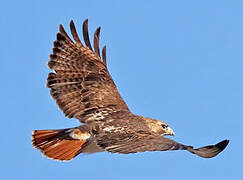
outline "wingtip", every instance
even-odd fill
[[[92,48],[89,38],[88,27],[88,19],[86,19],[83,23],[83,27],[82,25],[83,29],[83,36],[86,46],[92,51],[93,51]]]
[[[97,33],[100,33],[101,27],[100,26],[96,29]]]
[[[196,149],[192,148],[194,147],[187,146],[187,150],[192,153],[204,158],[211,158],[216,156],[224,150],[227,146],[229,142],[229,140],[225,139],[227,140],[224,140],[214,145],[210,145],[206,146]]]
[[[64,28],[62,24],[59,24],[59,31],[61,32],[65,31]]]
[[[84,20],[83,23],[83,28],[86,26],[88,26],[88,18]]]
[[[69,27],[74,27],[74,23],[73,19],[71,19],[69,25],[71,26]]]
[[[227,146],[229,144],[230,140],[226,139],[222,141],[215,145],[217,147],[222,150],[224,150]]]
[[[84,21],[84,23],[88,23],[88,19],[87,17]]]

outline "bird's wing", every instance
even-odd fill
[[[103,48],[102,53],[102,59],[100,55],[99,44],[100,27],[94,32],[94,51],[90,42],[88,32],[88,20],[85,20],[83,24],[83,36],[86,47],[83,45],[76,31],[73,21],[70,22],[70,28],[74,41],[66,33],[62,25],[60,25],[59,31],[57,34],[57,39],[54,43],[53,54],[50,55],[50,60],[48,63],[49,68],[54,71],[48,75],[47,82],[47,87],[50,88],[50,93],[55,100],[60,109],[61,109],[68,118],[76,117],[81,122],[86,123],[89,121],[97,121],[105,119],[105,116],[114,113],[112,112],[129,111],[128,107],[120,95],[115,84],[112,79],[108,71],[106,61],[106,47]]]
[[[211,145],[195,149],[191,146],[184,145],[176,142],[172,140],[158,135],[145,133],[135,134],[131,135],[126,132],[118,132],[120,133],[104,134],[96,137],[96,141],[99,146],[104,149],[110,152],[115,153],[119,153],[124,154],[141,152],[148,151],[156,151],[179,150],[186,150],[201,157],[206,158],[210,158],[215,156],[225,149],[229,141],[227,140],[222,141],[219,143],[215,145]]]

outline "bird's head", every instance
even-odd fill
[[[165,122],[156,120],[155,119],[145,118],[146,123],[150,129],[152,131],[156,133],[157,134],[162,135],[160,136],[170,135],[174,136],[176,134],[173,131]]]

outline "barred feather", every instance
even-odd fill
[[[47,80],[47,87],[51,89],[50,93],[55,100],[57,104],[67,117],[71,118],[74,117],[78,119],[82,122],[96,120],[91,118],[97,116],[86,112],[95,113],[93,112],[102,114],[104,108],[111,106],[113,106],[112,110],[116,111],[125,109],[128,110],[127,106],[119,94],[117,89],[107,69],[106,62],[106,49],[105,46],[102,52],[103,61],[100,57],[99,44],[100,28],[97,29],[94,35],[94,51],[93,51],[89,40],[88,31],[88,21],[86,20],[83,25],[83,34],[85,43],[88,47],[84,47],[78,35],[73,21],[70,22],[71,33],[75,42],[73,42],[64,29],[62,25],[60,25],[60,31],[57,35],[57,39],[54,43],[53,54],[50,55],[50,60],[47,65],[56,73],[49,73]]]

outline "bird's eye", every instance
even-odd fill
[[[161,125],[163,129],[167,128],[169,126],[167,125],[163,124]]]

